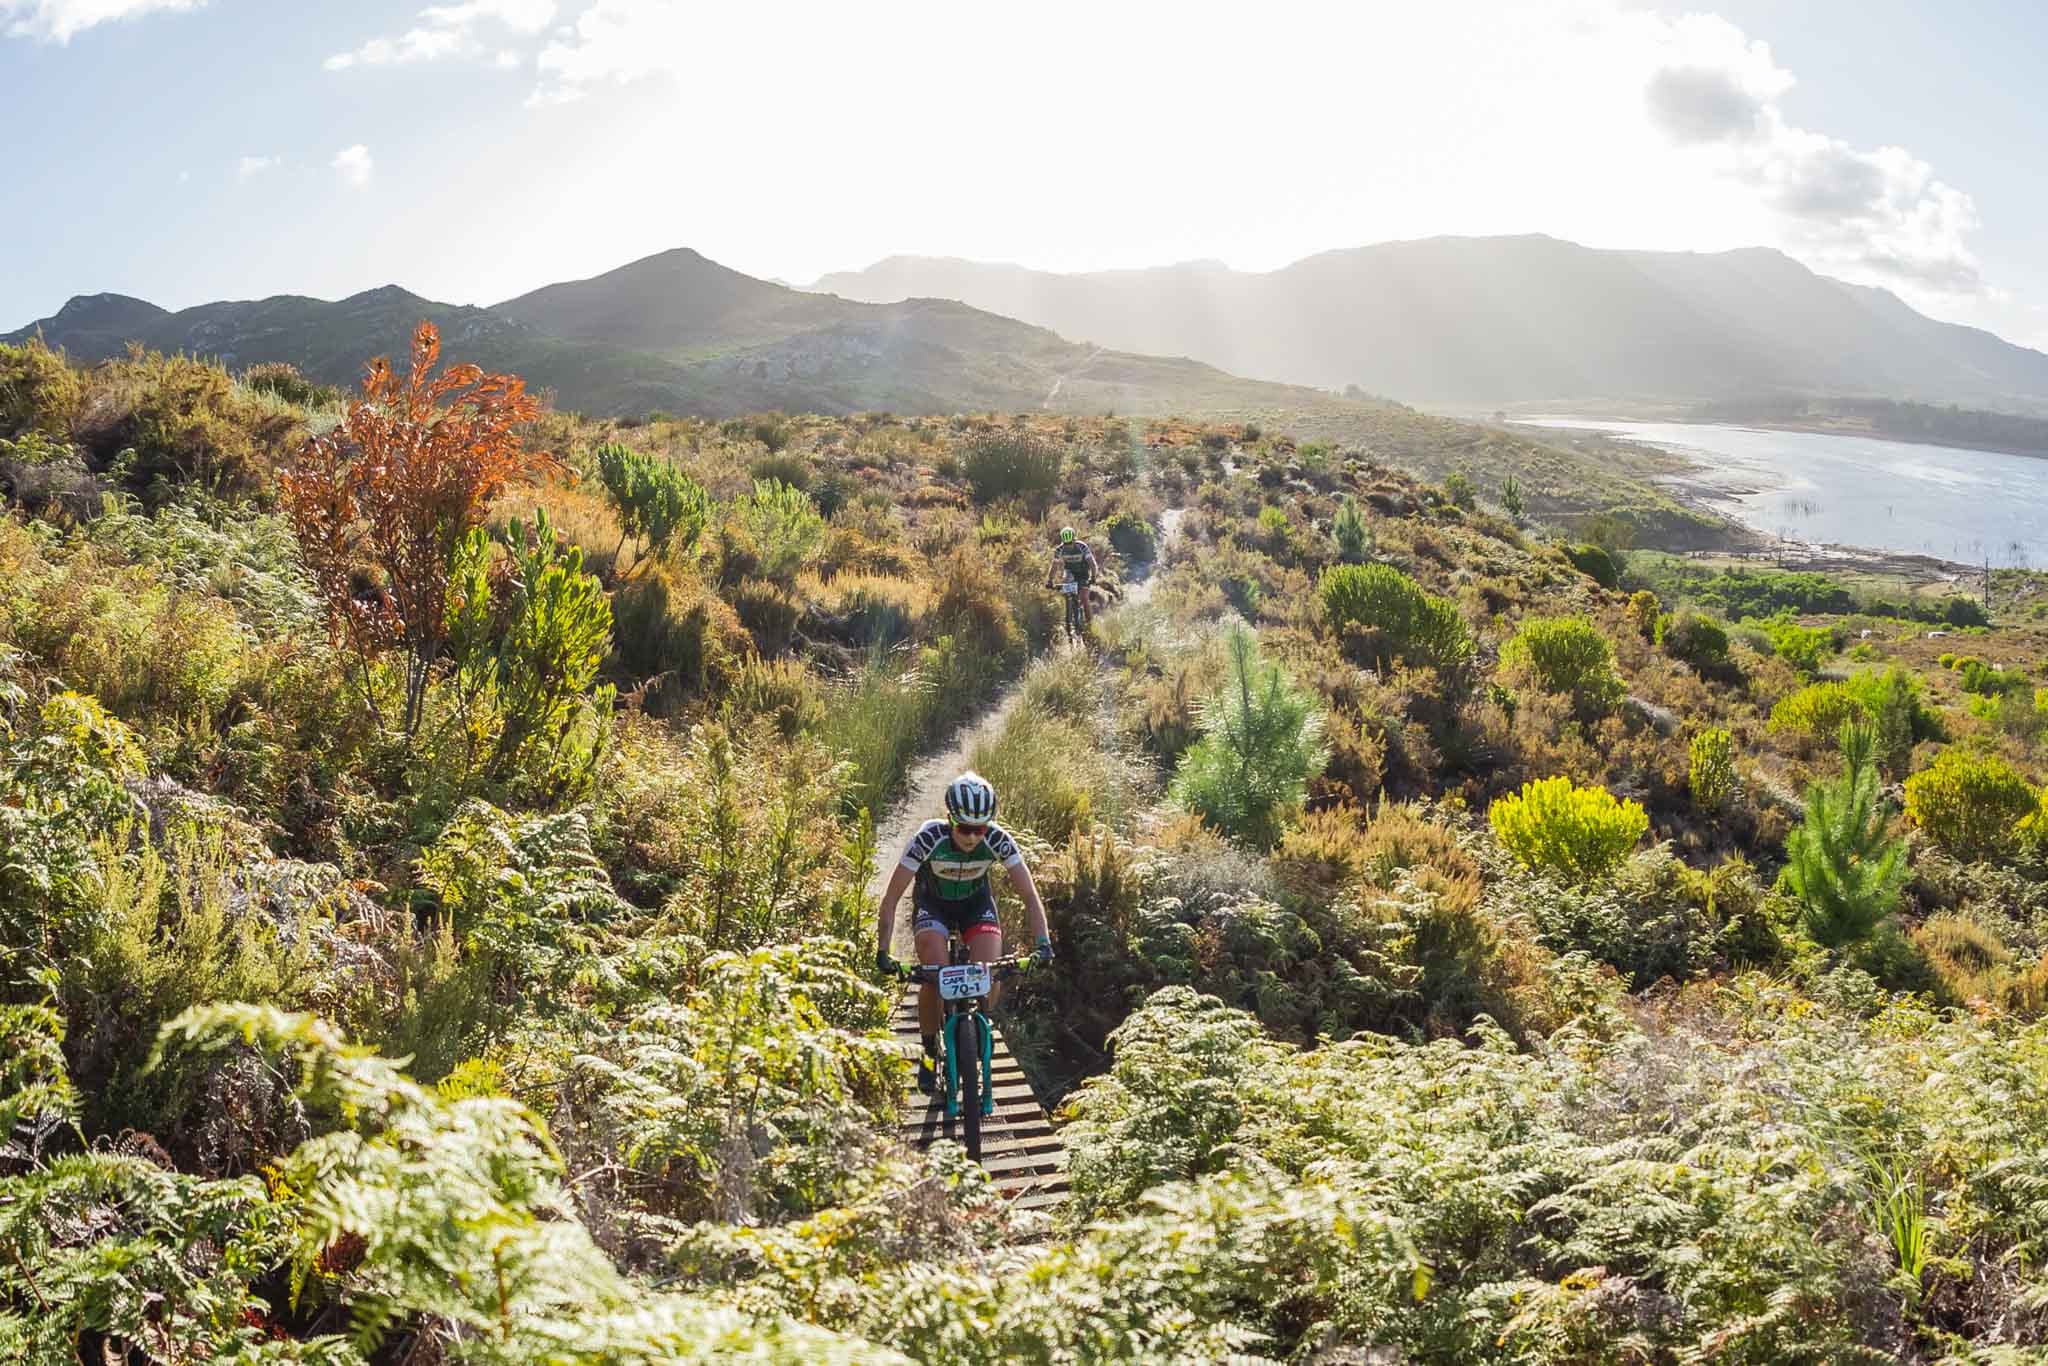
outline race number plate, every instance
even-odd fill
[[[966,964],[941,967],[939,975],[939,991],[942,998],[948,1000],[958,1000],[984,997],[990,993],[992,982],[991,972],[987,964]]]
[[[1070,580],[1062,584],[1061,591],[1066,594],[1074,594],[1078,592],[1079,585],[1075,582]]]

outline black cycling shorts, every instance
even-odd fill
[[[957,899],[942,898],[920,886],[916,889],[913,900],[913,933],[922,933],[928,930],[958,933],[965,941],[979,934],[1000,933],[1000,924],[995,899],[987,880],[983,878],[979,892]]]

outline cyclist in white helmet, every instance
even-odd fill
[[[1002,955],[1002,936],[990,876],[996,864],[1003,866],[1024,905],[1040,962],[1051,963],[1053,956],[1043,904],[1024,858],[1010,834],[993,823],[997,802],[992,784],[972,771],[962,773],[946,790],[947,819],[927,820],[910,840],[880,897],[877,971],[892,975],[898,966],[890,953],[898,902],[906,888],[915,880],[913,929],[916,954],[922,964],[937,966],[947,962],[949,931],[960,934],[974,962],[992,962]],[[927,981],[919,996],[919,1024],[925,1053],[919,1064],[918,1083],[928,1094],[936,1084],[941,1005],[936,986]]]

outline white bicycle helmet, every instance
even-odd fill
[[[993,819],[997,808],[997,798],[991,783],[976,773],[969,771],[958,776],[946,789],[945,802],[948,813],[954,820],[970,823],[985,823]]]

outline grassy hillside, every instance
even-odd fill
[[[2037,587],[2008,577],[1988,619],[1967,603],[1870,601],[1814,575],[1695,575],[1541,535],[1452,482],[1420,484],[1371,450],[1198,421],[998,413],[523,422],[517,478],[449,526],[448,504],[377,504],[452,547],[438,564],[386,562],[373,537],[331,537],[310,485],[337,425],[374,444],[377,426],[291,375],[147,357],[83,371],[0,349],[0,920],[0,1348],[15,1361],[483,1362],[1369,1360],[1543,1362],[1729,1360],[2023,1361],[2047,1344],[2037,1191],[2048,1122],[2048,883],[2037,826],[2048,739]],[[956,722],[983,714],[1011,677],[1020,699],[975,754],[1043,888],[1059,958],[1003,1006],[1006,1037],[1061,1105],[1074,1200],[1054,1218],[1011,1208],[956,1148],[908,1152],[893,1137],[904,1077],[875,977],[871,812]],[[1062,523],[1098,545],[1113,592],[1149,573],[1150,601],[1102,618],[1092,649],[1054,651],[1044,561]]]

